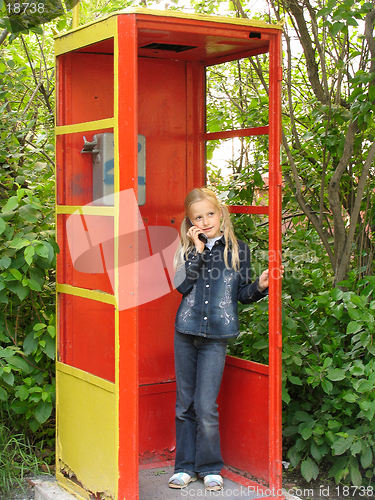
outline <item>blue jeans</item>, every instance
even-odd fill
[[[181,333],[176,331],[174,343],[175,357],[175,366],[177,386],[176,411],[176,448],[175,473],[182,472],[203,477],[208,474],[219,474],[223,466],[223,461],[221,455],[217,404],[216,402],[220,387],[225,363],[227,340],[213,339]]]

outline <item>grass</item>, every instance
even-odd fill
[[[34,450],[24,434],[17,434],[13,432],[0,421],[0,498],[8,497],[13,490],[17,488],[25,489],[25,484],[24,480],[26,475],[31,474],[36,474],[40,473],[41,461],[36,455]]]

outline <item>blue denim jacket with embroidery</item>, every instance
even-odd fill
[[[245,305],[259,300],[268,294],[268,289],[261,293],[258,289],[258,279],[251,283],[250,258],[250,251],[248,246],[238,239],[239,247],[240,268],[238,272],[231,269],[226,268],[224,258],[225,241],[223,236],[215,244],[210,251],[206,246],[202,253],[197,253],[194,248],[187,256],[183,265],[177,269],[174,280],[175,285],[178,291],[184,295],[176,316],[175,327],[178,332],[213,338],[228,338],[239,335],[238,300]],[[228,255],[229,265],[231,265],[231,254],[229,250]]]

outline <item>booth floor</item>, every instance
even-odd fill
[[[191,482],[187,489],[173,489],[168,487],[168,480],[173,474],[173,466],[150,468],[140,470],[139,479],[139,500],[177,500],[201,498],[224,498],[230,500],[234,499],[249,500],[264,497],[264,492],[253,486],[244,486],[224,476],[224,487],[222,491],[217,492],[205,490],[203,480],[199,479],[195,482]]]
[[[173,466],[166,464],[164,467],[159,464],[157,468],[153,465],[145,466],[141,466],[139,474],[139,500],[173,500],[194,499],[198,498],[202,499],[217,499],[224,498],[228,500],[250,500],[270,497],[274,498],[271,492],[264,486],[258,485],[226,470],[222,472],[224,479],[224,486],[223,490],[216,492],[206,491],[204,487],[203,480],[199,480],[190,484],[186,489],[172,489],[168,487],[168,479],[173,473]],[[77,500],[77,497],[59,486],[55,479],[50,478],[45,480],[38,480],[30,481],[30,486],[32,486],[33,494],[31,498],[35,500]],[[289,494],[283,491],[284,496],[288,500],[301,500],[297,497]]]

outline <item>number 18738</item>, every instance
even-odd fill
[[[336,491],[339,496],[346,497],[352,496],[356,495],[361,497],[368,498],[373,496],[375,492],[372,486],[337,486]]]
[[[40,14],[44,13],[45,7],[44,3],[26,2],[18,3],[8,2],[6,6],[9,15],[21,15],[34,14],[38,13]]]

